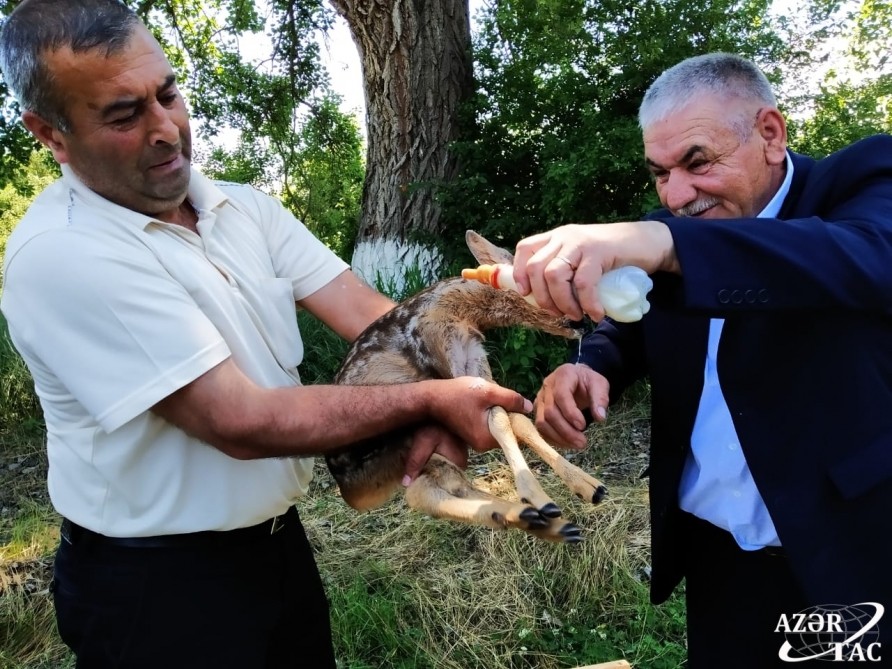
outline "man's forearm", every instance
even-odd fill
[[[432,395],[427,383],[388,386],[343,386],[327,385],[261,390],[248,401],[239,415],[220,422],[215,430],[216,447],[234,457],[242,459],[294,456],[319,456],[364,439],[408,425],[433,420]]]
[[[428,421],[441,423],[470,445],[481,450],[494,445],[485,420],[488,408],[498,405],[510,411],[531,411],[531,405],[515,392],[480,379],[463,378],[425,381],[408,384],[364,386],[343,386],[325,385],[301,387],[264,388],[252,383],[230,358],[155,405],[153,411],[182,430],[234,457],[242,459],[320,455],[366,438],[403,426]]]

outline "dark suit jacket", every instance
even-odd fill
[[[818,162],[792,153],[795,177],[778,219],[703,220],[673,217],[665,210],[650,216],[665,221],[671,229],[683,275],[656,274],[650,311],[639,323],[623,325],[604,320],[585,340],[581,359],[610,379],[613,399],[636,378],[650,378],[652,403],[650,486],[652,522],[652,599],[663,602],[683,576],[683,554],[689,550],[675,530],[678,517],[678,486],[702,389],[709,318],[726,319],[718,355],[718,375],[744,454],[804,592],[813,604],[879,602],[892,609],[892,136],[870,137]]]

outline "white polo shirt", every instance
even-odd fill
[[[62,178],[39,195],[7,242],[1,306],[13,341],[31,371],[46,420],[49,464],[48,485],[52,502],[60,514],[85,527],[110,536],[144,536],[252,526],[286,510],[306,489],[311,477],[312,459],[237,460],[188,435],[149,411],[152,406],[229,357],[252,379],[264,387],[297,386],[303,346],[296,322],[295,302],[313,293],[349,268],[275,200],[248,186],[213,182],[194,170],[188,197],[198,211],[200,236],[180,226],[168,224],[111,203],[84,186],[65,165]]]

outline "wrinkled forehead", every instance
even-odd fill
[[[683,162],[682,158],[696,148],[706,153],[721,153],[740,143],[736,125],[746,113],[746,103],[699,95],[686,104],[669,112],[643,130],[644,151],[646,160],[660,164]]]
[[[53,77],[55,89],[61,93],[67,104],[78,102],[90,108],[96,108],[105,100],[125,96],[143,95],[143,89],[154,89],[172,76],[172,69],[159,44],[145,28],[139,26],[134,30],[128,43],[121,49],[109,54],[101,48],[74,52],[69,45],[45,54],[45,63]]]

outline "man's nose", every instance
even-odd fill
[[[149,143],[153,145],[161,143],[172,144],[176,144],[180,138],[180,129],[174,120],[174,112],[166,108],[156,101],[150,108],[147,113],[149,120]]]
[[[664,206],[671,210],[676,211],[696,200],[697,196],[697,190],[689,176],[681,172],[673,172],[668,175],[666,181],[662,184],[658,194]]]

